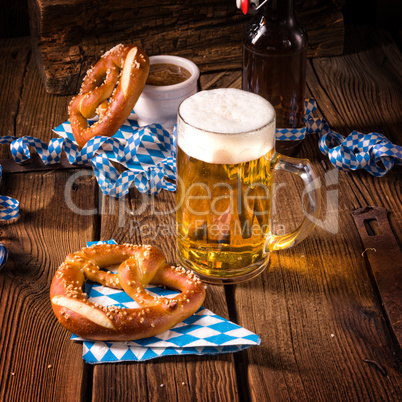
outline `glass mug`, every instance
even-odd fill
[[[313,229],[320,210],[320,189],[316,187],[316,177],[308,160],[291,158],[281,155],[274,150],[275,132],[275,112],[271,104],[260,96],[243,90],[226,88],[198,92],[185,100],[179,106],[177,128],[177,171],[176,214],[177,251],[180,264],[194,271],[206,282],[227,284],[240,282],[255,277],[268,266],[270,252],[295,245],[305,238]],[[308,200],[305,207],[306,216],[296,231],[283,235],[272,234],[272,223],[273,178],[275,170],[284,170],[299,175],[305,183]]]

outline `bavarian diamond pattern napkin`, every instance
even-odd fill
[[[169,330],[157,336],[140,340],[127,342],[111,342],[89,341],[74,336],[70,339],[83,341],[83,359],[90,364],[130,361],[143,361],[163,356],[178,355],[212,355],[236,352],[261,343],[260,338],[255,334],[242,327],[219,316],[207,309],[201,307],[197,312],[187,319]],[[124,291],[108,288],[98,284],[86,282],[86,291],[89,300],[106,306],[115,305],[124,308],[134,308],[138,306]],[[148,286],[147,291],[154,295],[173,297],[178,293],[174,291],[154,286]],[[106,243],[115,243],[113,239],[105,242],[91,242],[86,245]]]

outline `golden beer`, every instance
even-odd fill
[[[210,163],[188,156],[179,146],[177,156],[177,170],[181,173],[177,185],[177,247],[182,262],[202,275],[225,278],[243,276],[258,269],[263,269],[268,262],[264,245],[270,233],[272,188],[273,180],[271,161],[273,151],[255,160],[234,164],[218,164]]]
[[[178,259],[182,265],[195,271],[207,282],[218,283],[233,283],[252,278],[264,270],[268,263],[270,251],[285,248],[297,243],[307,236],[315,225],[307,216],[318,217],[320,197],[316,191],[308,191],[307,214],[301,225],[293,233],[277,236],[271,233],[273,173],[277,169],[286,170],[299,175],[308,187],[316,178],[307,160],[289,158],[276,153],[274,149],[275,129],[275,113],[271,104],[259,95],[236,89],[217,89],[197,93],[184,100],[179,107],[177,127],[177,175],[176,214]]]

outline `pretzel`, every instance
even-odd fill
[[[205,286],[193,272],[180,267],[169,266],[166,262],[163,254],[157,247],[133,245],[129,244],[119,245],[102,244],[89,247],[68,255],[56,272],[50,288],[50,297],[53,310],[58,320],[66,329],[83,338],[94,340],[115,341],[129,341],[154,336],[167,330],[190,316],[199,309],[205,297]],[[82,289],[86,278],[112,288],[122,289],[140,306],[136,308],[124,308],[113,306],[105,306],[90,302]],[[144,289],[149,284],[161,285],[180,290],[182,292],[173,298],[154,297]],[[115,266],[119,264],[117,274],[99,269]]]
[[[144,88],[149,71],[149,59],[144,50],[136,46],[120,44],[106,52],[85,77],[79,94],[73,98],[69,106],[69,119],[74,137],[78,145],[82,147],[88,140],[97,135],[106,136],[113,136],[128,117]],[[94,118],[98,114],[100,119],[89,127],[87,119]]]

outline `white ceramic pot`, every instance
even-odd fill
[[[197,92],[197,82],[200,73],[198,68],[194,63],[187,59],[181,57],[170,55],[159,55],[157,56],[150,56],[150,64],[165,63],[174,64],[187,69],[191,74],[190,78],[178,84],[162,86],[145,85],[144,89],[134,108],[140,126],[144,126],[149,124],[156,123],[162,124],[167,130],[172,131],[177,119],[178,106],[184,99]]]

